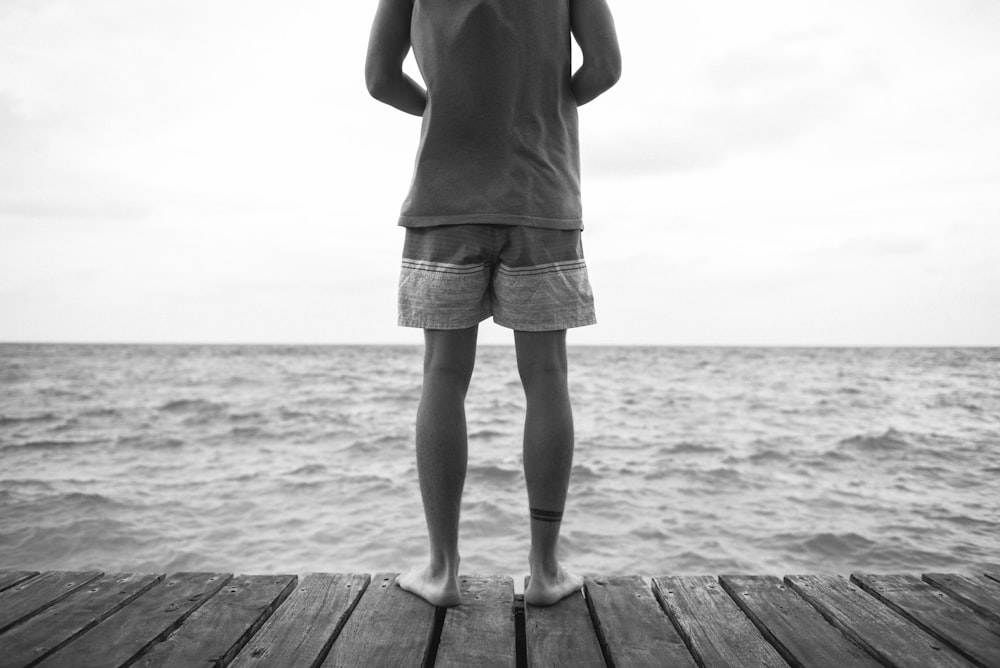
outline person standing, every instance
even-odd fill
[[[367,88],[375,99],[423,119],[412,182],[397,223],[406,229],[398,297],[399,325],[423,328],[425,343],[423,382],[416,423],[417,467],[430,544],[430,562],[398,577],[398,585],[440,607],[460,604],[458,526],[467,462],[467,434],[464,402],[475,363],[478,324],[487,318],[514,331],[517,365],[526,398],[523,452],[531,529],[530,576],[524,599],[532,605],[549,605],[580,589],[583,579],[560,565],[557,550],[574,449],[573,421],[567,379],[566,329],[596,323],[594,301],[583,255],[577,108],[611,88],[620,79],[621,57],[612,15],[605,0],[380,0],[371,30],[365,69]],[[411,48],[427,90],[404,73],[402,63]],[[574,36],[583,55],[581,67],[571,72],[571,40]]]

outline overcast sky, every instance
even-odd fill
[[[581,110],[586,251],[601,324],[570,333],[574,343],[1000,345],[1000,4],[994,0],[611,0],[625,59],[620,85]],[[372,101],[364,89],[362,61],[375,2],[299,0],[0,0],[0,341],[421,342],[421,333],[395,326],[395,289],[403,232],[395,222],[410,176],[420,121]],[[484,322],[482,342],[507,342],[510,332]]]

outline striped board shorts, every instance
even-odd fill
[[[583,254],[580,230],[559,230],[507,225],[468,224],[406,228],[398,295],[398,322],[401,326],[431,329],[461,329],[471,327],[491,316],[498,325],[520,331],[551,331],[596,324],[594,302]]]

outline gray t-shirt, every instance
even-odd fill
[[[428,92],[411,189],[402,207],[399,224],[408,227],[477,223],[518,225],[556,229],[582,229],[577,105],[571,87],[570,0],[414,0],[411,28],[412,48]]]

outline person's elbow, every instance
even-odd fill
[[[616,51],[607,55],[595,64],[596,75],[605,90],[609,89],[615,85],[620,79],[622,72],[621,54]]]
[[[580,105],[591,101],[611,88],[619,81],[622,69],[619,57],[585,59],[583,64],[573,82],[574,93]]]
[[[365,80],[367,89],[370,95],[377,100],[383,100],[388,90],[391,86],[391,75],[387,73],[385,68],[369,63],[365,69]]]

